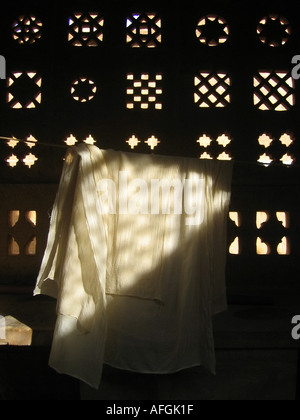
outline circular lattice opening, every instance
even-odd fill
[[[261,42],[269,46],[274,47],[278,47],[286,44],[291,34],[291,27],[287,19],[279,15],[268,15],[262,19],[259,23],[257,27],[257,33]]]
[[[224,18],[216,15],[208,15],[201,18],[198,23],[196,29],[196,35],[201,43],[210,46],[218,46],[226,42],[228,38],[229,34],[229,28]]]
[[[72,83],[71,90],[71,92],[73,99],[77,101],[82,103],[87,102],[93,99],[96,93],[97,89],[96,85],[93,81],[86,78],[81,78],[77,80],[76,80]]]
[[[15,41],[22,45],[27,44],[34,44],[37,40],[41,38],[42,23],[36,16],[30,15],[23,15],[18,17],[18,18],[13,24],[12,31],[12,35]]]

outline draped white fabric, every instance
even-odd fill
[[[57,298],[57,318],[49,364],[58,371],[78,378],[94,387],[99,387],[103,362],[118,368],[147,373],[170,373],[185,368],[200,365],[206,366],[212,373],[216,370],[212,326],[212,315],[226,309],[225,265],[226,261],[226,227],[231,186],[232,163],[102,150],[84,144],[70,149],[67,154],[57,195],[52,214],[47,244],[34,294],[42,293]]]

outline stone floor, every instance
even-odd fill
[[[32,341],[30,346],[16,346],[0,345],[0,400],[112,400],[199,400],[291,400],[300,399],[300,376],[298,358],[300,343],[291,339],[291,319],[298,309],[290,305],[279,306],[258,304],[249,301],[241,303],[241,299],[234,300],[227,311],[214,317],[214,332],[216,349],[217,375],[213,376],[202,368],[189,369],[170,375],[144,375],[121,371],[107,366],[104,368],[103,378],[99,391],[95,391],[71,377],[58,374],[47,365],[55,319],[55,301],[41,296],[34,298],[27,294],[0,294],[0,315],[13,317],[32,329]]]

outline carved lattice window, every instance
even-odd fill
[[[127,75],[128,86],[127,89],[127,108],[130,109],[138,108],[143,109],[154,109],[158,110],[162,109],[161,94],[162,96],[162,74],[149,75],[148,73],[144,73],[138,76],[131,73]]]
[[[85,46],[92,47],[98,46],[102,43],[103,39],[103,34],[104,18],[97,12],[91,12],[87,13],[77,12],[72,15],[69,19],[69,25],[68,40],[71,45],[79,47]]]
[[[34,44],[37,40],[41,38],[42,23],[36,16],[32,15],[22,15],[12,24],[12,33],[13,39],[21,45],[30,44]]]
[[[196,29],[196,35],[200,42],[208,46],[218,46],[226,42],[228,38],[229,32],[229,28],[227,24],[225,19],[219,16],[215,15],[208,15],[201,18],[198,23]]]
[[[257,27],[257,33],[261,42],[269,46],[274,47],[278,47],[286,44],[291,34],[291,27],[287,19],[279,15],[271,14],[261,19]]]
[[[201,72],[194,77],[194,87],[195,85],[194,100],[195,104],[202,108],[205,107],[225,107],[231,102],[230,93],[231,79],[227,73]]]
[[[253,253],[260,256],[273,255],[280,255],[278,256],[290,255],[291,251],[291,247],[289,235],[290,223],[290,214],[286,211],[277,211],[273,212],[267,211],[258,211],[254,213],[255,224],[244,219],[241,212],[231,211],[229,214],[230,223],[231,221],[229,240],[230,241],[229,252],[232,255],[238,255],[242,254],[243,248],[242,244],[248,242],[247,247],[249,250],[249,235],[250,233],[249,226],[251,226],[251,233],[256,236],[255,250],[253,247]],[[252,244],[254,242],[250,239]]]
[[[7,101],[10,107],[16,109],[23,109],[21,108],[33,109],[40,105],[41,101],[41,91],[42,79],[38,73],[34,72],[13,72],[8,79],[8,90]]]
[[[200,145],[202,151],[199,159],[213,159],[215,158],[219,160],[230,160],[232,159],[228,149],[228,147],[232,141],[228,135],[224,134],[218,136],[215,140],[209,136],[203,133],[196,142]]]
[[[70,134],[64,141],[64,143],[68,146],[74,146],[78,141],[76,137],[72,134]],[[96,141],[92,136],[91,134],[83,140],[83,143],[92,145],[96,143]]]
[[[286,111],[295,105],[294,85],[294,81],[289,72],[281,71],[273,72],[265,71],[261,71],[253,78],[254,94],[254,104],[258,109],[263,110]]]
[[[143,142],[146,144],[150,147],[151,150],[153,150],[157,147],[160,142],[160,140],[155,136],[153,135],[146,140]],[[126,142],[130,147],[131,149],[135,149],[142,141],[138,139],[135,135],[132,135]]]
[[[14,152],[9,155],[6,159],[6,164],[12,168],[16,167],[21,161],[27,168],[28,166],[29,170],[35,164],[38,159],[36,155],[31,152],[31,149],[36,146],[37,140],[31,135],[27,137],[27,141],[25,142],[25,146],[28,151],[24,156],[24,150],[21,152],[19,152],[18,147],[19,141],[17,140],[13,140],[13,139],[7,142],[7,146],[11,149],[14,149]],[[22,149],[24,149],[24,146],[22,145]],[[22,155],[19,154],[22,153]]]
[[[24,255],[31,256],[36,255],[37,240],[36,238],[37,212],[34,210],[30,210],[23,212],[19,210],[10,210],[8,216],[8,222],[9,230],[7,255],[12,256]]]
[[[258,162],[268,166],[273,162],[280,161],[283,165],[290,166],[295,162],[295,158],[291,152],[291,148],[294,143],[294,138],[293,134],[289,133],[283,133],[278,140],[271,135],[266,133],[264,133],[258,137],[258,143],[264,151],[264,153],[261,153],[258,159]]]
[[[268,255],[272,253],[276,253],[279,255],[290,255],[290,242],[288,236],[288,230],[290,226],[289,213],[287,212],[279,211],[274,214],[270,212],[264,211],[260,211],[256,213],[256,226],[259,231],[256,243],[256,251],[257,255]],[[268,226],[271,222],[272,226]]]
[[[97,88],[95,82],[84,77],[78,79],[73,82],[71,88],[71,92],[73,99],[82,103],[90,101],[93,99],[97,91]]]
[[[127,18],[126,23],[126,40],[127,44],[131,47],[138,47],[154,48],[160,45],[162,36],[161,33],[161,20],[160,16],[156,13],[133,13]]]

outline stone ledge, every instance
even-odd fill
[[[12,316],[5,316],[3,319],[1,328],[0,329],[0,337],[3,337],[0,341],[0,345],[23,346],[30,346],[32,343],[32,334],[33,332],[31,328]]]
[[[0,335],[0,345],[21,346],[47,346],[51,345],[56,318],[56,301],[44,296],[33,297],[32,294],[27,293],[25,294],[0,294],[0,314],[3,318],[1,324],[6,323],[6,331]]]

